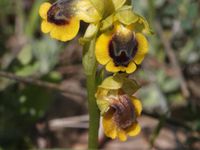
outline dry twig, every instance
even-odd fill
[[[45,81],[43,81],[29,77],[24,77],[18,76],[12,73],[9,73],[4,71],[0,71],[0,77],[3,77],[13,80],[20,82],[27,83],[25,84],[30,84],[46,88],[56,90],[60,92],[63,92],[69,94],[76,95],[81,97],[83,96],[82,94],[75,91],[72,91],[74,92],[67,90],[69,89],[64,89],[63,87],[58,84],[52,83]]]
[[[51,130],[54,130],[66,128],[88,128],[89,126],[88,122],[89,120],[89,116],[87,115],[81,115],[83,116],[78,116],[65,118],[57,119],[50,120],[48,123]]]

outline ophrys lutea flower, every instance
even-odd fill
[[[127,136],[134,136],[138,135],[141,129],[141,128],[138,123],[137,119],[140,115],[142,110],[142,106],[140,100],[139,101],[136,97],[129,95],[130,91],[128,85],[123,85],[128,83],[133,84],[132,80],[131,82],[128,81],[130,79],[125,79],[126,81],[116,81],[114,78],[116,77],[110,77],[106,79],[105,79],[103,83],[99,86],[96,94],[97,102],[97,103],[102,115],[102,121],[105,135],[113,139],[118,138],[120,139],[118,140],[125,141],[127,138]],[[125,92],[129,91],[128,93]],[[135,89],[130,89],[133,90]]]
[[[121,72],[131,73],[135,71],[137,67],[137,65],[141,64],[141,63],[145,56],[148,50],[148,42],[144,35],[141,33],[135,33],[131,25],[130,26],[126,26],[122,24],[116,23],[113,31],[109,31],[106,33],[101,34],[97,40],[96,45],[95,52],[97,60],[99,63],[106,66],[106,70],[110,72],[116,72],[123,71]]]
[[[42,32],[46,33],[50,33],[51,37],[61,41],[66,41],[70,40],[76,36],[79,30],[80,24],[80,20],[84,20],[86,22],[94,22],[99,21],[100,17],[98,13],[89,0],[60,0],[56,2],[52,4],[51,4],[47,2],[43,3],[40,7],[39,12],[40,15],[43,20],[41,26],[41,28]]]
[[[104,131],[106,135],[107,136],[113,139],[117,138],[118,137],[121,141],[125,141],[127,139],[127,135],[130,136],[135,136],[139,134],[141,129],[137,121],[137,117],[139,117],[141,113],[141,109],[142,109],[140,101],[137,98],[133,97],[129,97],[126,95],[118,95],[118,97],[113,99],[111,97],[112,102],[111,102],[109,110],[103,115],[103,125]]]

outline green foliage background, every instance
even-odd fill
[[[176,121],[180,122],[185,125],[189,126],[188,131],[190,133],[200,131],[200,97],[198,92],[200,88],[200,7],[200,2],[197,0],[134,0],[134,10],[144,15],[150,23],[153,29],[154,33],[149,39],[151,47],[149,56],[147,57],[140,70],[136,73],[137,79],[144,82],[144,86],[140,90],[139,94],[142,100],[146,113],[161,114],[164,116],[160,120],[160,122],[151,138],[152,144],[165,123],[165,118],[169,117]],[[69,43],[61,43],[52,39],[45,35],[41,34],[40,29],[40,23],[38,13],[38,9],[43,0],[0,0],[0,70],[13,73],[20,76],[27,77],[35,77],[45,81],[59,83],[63,80],[63,76],[59,71],[55,71],[56,67],[60,65],[59,55]],[[0,149],[28,149],[34,147],[33,141],[31,137],[33,125],[44,116],[49,106],[55,97],[54,92],[36,86],[24,84],[0,77]],[[185,97],[181,89],[181,79],[176,74],[176,68],[170,60],[163,42],[168,42],[174,53],[191,96]],[[200,140],[198,136],[192,134],[187,140],[186,145],[192,145],[193,142]],[[162,29],[162,33],[158,33],[157,23]],[[162,41],[159,34],[162,34],[167,40]]]

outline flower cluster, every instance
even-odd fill
[[[118,137],[121,141],[125,141],[127,139],[127,135],[134,136],[140,132],[140,127],[137,121],[137,117],[141,115],[142,106],[139,100],[135,97],[133,95],[139,87],[136,82],[128,78],[128,74],[132,73],[137,69],[137,65],[141,64],[148,51],[148,42],[145,34],[151,33],[151,30],[147,21],[140,15],[133,11],[133,7],[127,4],[126,0],[59,0],[52,4],[46,2],[42,4],[39,10],[39,13],[42,19],[41,27],[42,33],[49,33],[52,38],[65,42],[74,38],[78,33],[80,26],[80,20],[89,24],[84,36],[79,41],[84,45],[83,60],[83,64],[86,75],[95,74],[97,70],[94,69],[96,65],[96,61],[104,67],[109,72],[115,73],[113,75],[105,79],[98,87],[96,94],[97,104],[101,112],[103,123],[104,131],[107,136],[113,139]]]

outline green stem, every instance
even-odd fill
[[[87,33],[90,32],[91,32],[89,27],[89,30],[88,28],[84,36],[85,40],[83,47],[83,56],[82,60],[84,69],[87,79],[87,87],[88,101],[89,121],[89,130],[88,147],[90,150],[93,149],[97,149],[98,147],[98,134],[99,126],[100,114],[99,110],[97,106],[95,95],[98,83],[97,82],[97,78],[98,80],[100,75],[97,74],[97,61],[95,55],[95,48],[96,38],[98,34],[99,29],[99,25],[98,24],[96,29],[97,29],[92,38],[90,36],[89,40],[87,37]]]
[[[88,99],[89,119],[89,138],[88,145],[89,149],[97,149],[98,147],[98,137],[99,123],[100,115],[99,110],[97,106],[95,97],[96,89],[96,76],[94,72],[92,75],[88,75],[87,78],[87,85]]]
[[[155,17],[155,6],[154,2],[155,4],[154,0],[149,0],[148,3],[148,9],[149,9],[148,14],[149,16],[148,17],[151,25],[152,24],[153,26],[153,21]]]

